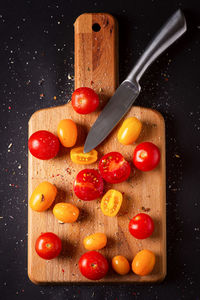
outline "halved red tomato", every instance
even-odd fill
[[[119,183],[124,181],[127,180],[130,174],[131,170],[131,168],[129,164],[119,152],[111,152],[109,153],[108,153],[102,157],[99,163],[99,170],[104,180],[110,183]]]
[[[75,179],[73,187],[74,187],[74,191],[77,197],[82,200],[89,201],[99,198],[102,195],[104,186],[102,177],[101,176],[97,170],[93,169],[84,169],[78,173]]]

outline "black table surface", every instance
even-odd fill
[[[36,0],[4,1],[0,0],[0,7],[0,114],[1,137],[0,142],[1,177],[0,216],[0,300],[23,299],[124,299],[200,299],[200,216],[199,212],[200,202],[199,198],[200,128],[200,2],[192,0],[165,0],[93,1],[52,1]],[[141,81],[142,91],[135,105],[154,108],[162,113],[166,122],[167,186],[167,278],[160,284],[137,285],[133,284],[113,285],[96,284],[92,285],[38,286],[29,281],[27,273],[27,137],[28,121],[33,112],[44,107],[55,106],[66,103],[70,98],[73,88],[74,46],[73,41],[74,36],[73,24],[77,16],[85,12],[108,12],[115,16],[119,23],[119,66],[120,82],[124,79],[152,36],[160,26],[177,8],[183,9],[187,20],[188,30],[184,36],[153,64]]]

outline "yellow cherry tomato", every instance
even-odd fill
[[[123,275],[127,274],[130,270],[130,265],[127,259],[123,256],[120,255],[118,256],[113,257],[112,262],[112,266],[113,268],[118,274]]]
[[[64,223],[72,223],[76,221],[79,215],[79,209],[74,205],[70,203],[65,203],[60,202],[62,203],[58,203],[54,206],[53,211],[54,216],[60,221]]]
[[[78,148],[73,148],[70,152],[70,157],[73,162],[77,164],[88,165],[86,164],[91,164],[97,161],[98,156],[98,152],[97,151],[93,149],[93,150],[87,153],[83,153],[83,151],[84,147],[76,147]]]
[[[83,241],[83,242],[85,249],[92,251],[93,250],[97,250],[101,249],[105,247],[107,243],[107,238],[105,234],[103,233],[96,233],[85,237]]]
[[[72,147],[75,145],[77,138],[77,128],[76,123],[69,119],[65,119],[60,121],[57,128],[57,132],[59,139],[61,143],[64,147]]]
[[[42,182],[36,187],[31,196],[30,201],[29,203],[31,208],[35,211],[41,212],[47,210],[52,204],[55,199],[57,192],[57,187],[52,184],[48,182]]]
[[[119,211],[122,204],[123,198],[122,193],[118,191],[113,189],[111,189],[107,191],[107,192],[103,197],[101,201],[101,209],[104,215],[112,217],[116,216]]]
[[[132,269],[134,273],[138,275],[143,276],[147,275],[152,272],[153,269],[155,264],[155,254],[149,250],[147,250],[145,249],[137,253],[132,262]]]
[[[123,123],[118,132],[118,140],[121,144],[126,145],[128,145],[134,143],[138,138],[141,132],[142,126],[142,122],[141,124],[140,120],[135,117],[129,117],[131,118],[127,118]]]

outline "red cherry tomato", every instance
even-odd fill
[[[96,251],[90,251],[82,255],[79,261],[79,268],[82,275],[89,279],[94,280],[98,280],[102,278],[107,274],[108,270],[108,263],[106,259],[103,255]]]
[[[154,229],[154,223],[151,217],[148,215],[144,213],[139,213],[141,214],[138,214],[130,220],[129,225],[129,231],[135,238],[140,239],[145,239],[149,237],[153,233]]]
[[[62,244],[60,238],[55,234],[51,232],[48,232],[41,234],[36,241],[35,248],[35,249],[37,253],[41,258],[49,260],[54,258],[58,256],[60,253],[62,248]]]
[[[74,182],[74,191],[77,197],[82,200],[88,201],[93,200],[98,198],[102,195],[104,186],[103,181],[98,171],[93,169],[84,169],[78,173]]]
[[[134,151],[133,158],[134,165],[140,170],[143,171],[149,171],[154,169],[159,164],[160,158],[160,151],[158,147],[154,144],[150,142],[143,142],[136,147]]]
[[[99,105],[99,98],[97,94],[90,88],[86,87],[82,87],[75,90],[72,95],[72,105],[75,111],[80,114],[87,114],[92,112],[96,110]]]
[[[129,164],[120,153],[116,152],[110,152],[102,157],[99,163],[99,170],[104,180],[110,183],[119,183],[125,181],[129,177],[131,170],[131,169]]]
[[[29,139],[28,144],[29,151],[30,151],[32,155],[39,159],[43,160],[47,160],[52,158],[56,156],[59,150],[60,146],[60,144],[59,140],[55,135],[48,131],[42,130],[41,130],[32,134]]]

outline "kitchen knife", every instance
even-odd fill
[[[121,84],[117,89],[115,93],[111,98],[95,122],[90,130],[85,142],[84,149],[84,154],[90,151],[100,144],[109,134],[122,118],[128,111],[138,96],[140,92],[141,88],[140,89],[139,81],[143,74],[153,61],[162,53],[184,33],[187,29],[184,15],[181,10],[177,10],[169,19],[163,26],[154,38],[147,47],[128,76]]]

